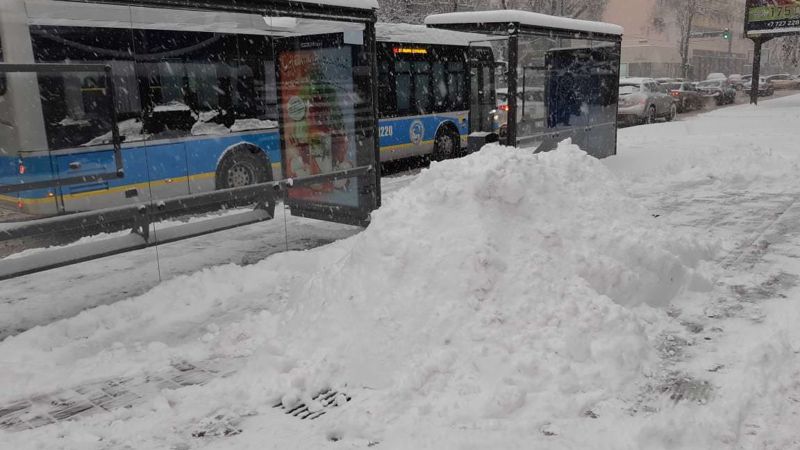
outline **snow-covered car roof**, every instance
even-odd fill
[[[430,44],[434,43],[444,45],[452,45],[465,46],[471,43],[474,46],[489,46],[489,42],[475,42],[490,38],[482,34],[453,31],[426,27],[421,25],[417,25],[402,23],[388,23],[380,22],[376,24],[376,33],[378,41],[389,41],[418,44]]]
[[[492,11],[458,12],[432,15],[425,18],[425,25],[442,25],[488,23],[518,23],[522,25],[552,29],[560,29],[574,31],[615,35],[622,35],[624,31],[623,27],[613,24],[560,17],[518,10],[498,10]]]
[[[640,84],[648,82],[652,82],[655,83],[655,80],[651,78],[635,77],[622,77],[624,78],[620,78],[620,84]]]

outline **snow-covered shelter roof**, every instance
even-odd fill
[[[430,26],[468,24],[496,24],[517,23],[524,26],[542,28],[552,30],[561,30],[621,36],[624,31],[623,27],[613,24],[560,17],[518,10],[497,10],[491,11],[461,12],[431,15],[425,19],[425,24]]]
[[[301,3],[317,4],[323,6],[327,6],[342,7],[358,9],[379,9],[378,0],[292,0]]]
[[[446,30],[426,27],[421,25],[417,25],[401,23],[386,23],[380,22],[376,24],[376,35],[378,41],[389,42],[397,42],[413,44],[435,44],[459,46],[468,46],[471,42],[473,46],[485,46],[490,45],[484,40],[490,37],[482,34]]]
[[[655,80],[651,78],[639,77],[621,77],[620,80],[620,84],[641,84],[647,82],[655,82]]]

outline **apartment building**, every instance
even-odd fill
[[[659,6],[659,0],[609,0],[603,20],[621,25],[626,29],[623,40],[622,73],[630,76],[675,77],[683,73],[679,49],[680,35],[679,27],[673,15],[664,12]],[[694,79],[703,79],[711,72],[734,73],[748,73],[751,69],[753,43],[743,37],[743,14],[741,10],[743,2],[735,0],[710,0],[716,13],[695,16],[694,32],[720,32],[726,28],[730,29],[732,38],[729,42],[718,36],[690,39],[689,76]]]

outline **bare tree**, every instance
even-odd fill
[[[448,12],[455,12],[467,9],[474,9],[475,0],[379,0],[380,8],[378,12],[379,20],[386,22],[422,23],[427,15]]]
[[[688,78],[690,51],[690,44],[697,21],[701,18],[709,18],[719,23],[730,21],[735,13],[726,2],[713,2],[706,0],[659,0],[655,9],[653,23],[658,27],[666,27],[665,17],[673,19],[678,31],[679,51],[684,78]]]
[[[421,23],[427,15],[437,13],[463,11],[467,10],[516,9],[538,12],[545,14],[592,20],[599,20],[604,13],[609,0],[467,0],[379,0],[380,4],[379,17],[380,21],[398,22]]]
[[[608,0],[528,0],[529,6],[532,11],[554,15],[575,18],[597,20],[601,18],[608,4]]]
[[[796,68],[800,65],[800,36],[794,35],[796,36],[783,37],[780,49],[781,59],[786,70],[790,66]]]
[[[601,18],[608,4],[608,0],[502,0],[494,7],[500,7],[504,9],[516,9],[532,11],[551,15],[592,20],[597,20]]]

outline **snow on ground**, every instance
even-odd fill
[[[687,121],[621,130],[619,156],[600,162],[566,143],[547,155],[492,146],[463,159],[435,164],[390,194],[368,230],[317,249],[275,254],[255,264],[200,267],[183,246],[185,270],[140,295],[103,305],[5,339],[0,344],[0,405],[105,380],[164,373],[182,362],[214,361],[234,372],[201,385],[156,392],[135,406],[20,432],[0,431],[0,441],[10,448],[546,448],[551,449],[614,448],[792,448],[800,438],[795,426],[800,390],[799,293],[800,189],[793,131],[800,127],[800,96],[718,111]],[[329,387],[353,397],[314,422],[283,415],[272,405],[305,402],[312,410],[322,407],[310,398]],[[202,254],[211,255],[220,243],[192,241],[208,248]]]
[[[278,252],[311,248],[353,235],[361,228],[304,219],[286,215],[279,204],[274,220],[162,246],[157,251],[152,248],[18,278],[1,282],[0,307],[0,339],[64,317],[71,317],[88,308],[111,303],[147,292],[162,281],[210,267],[225,264],[250,265]],[[390,193],[408,184],[412,178],[407,176],[387,178],[383,183],[384,192]],[[41,250],[30,249],[25,254],[33,253]],[[95,236],[89,239],[97,239],[105,236]]]

